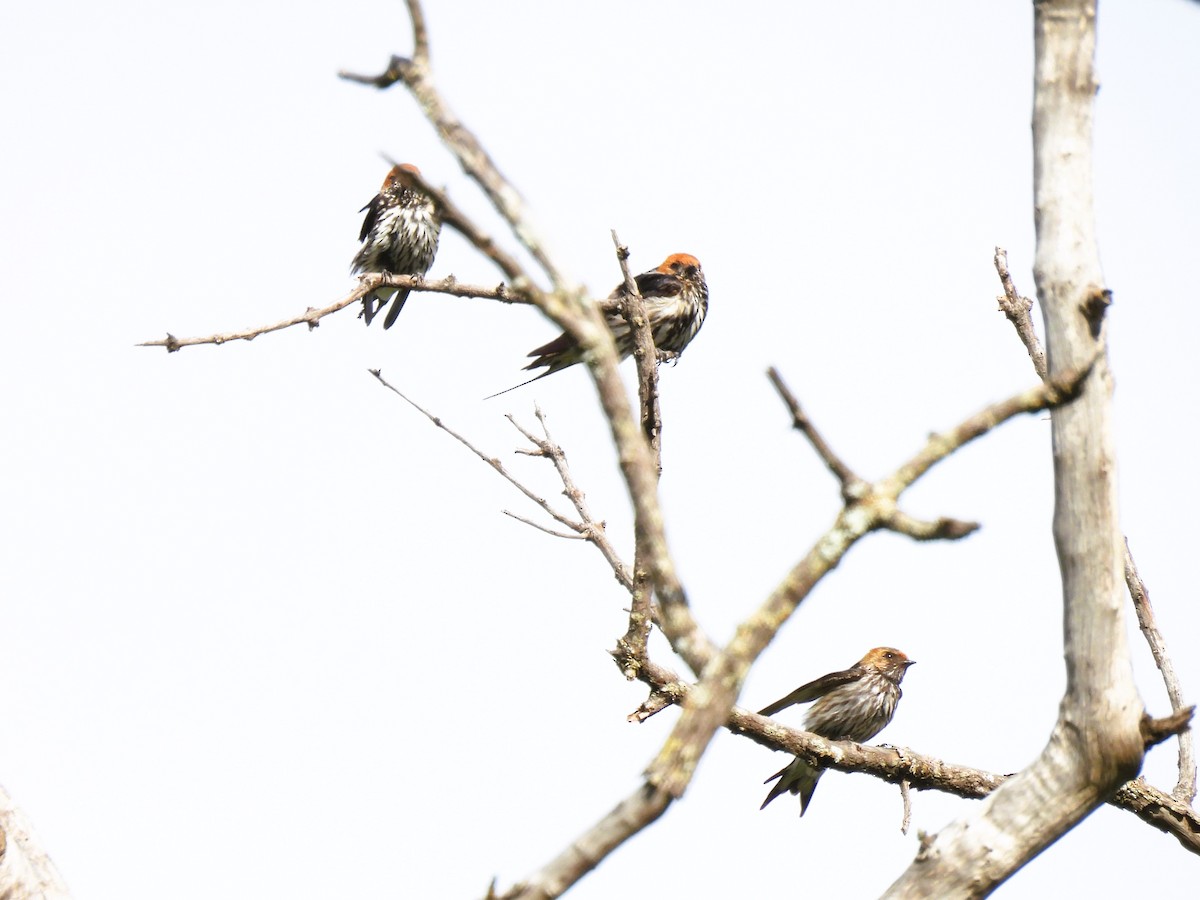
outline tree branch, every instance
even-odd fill
[[[1121,613],[1124,605],[1115,483],[1116,464],[1110,407],[1111,376],[1104,350],[1104,311],[1110,298],[1102,285],[1094,228],[1091,160],[1095,7],[1093,0],[1041,0],[1035,3],[1034,205],[1037,234],[1035,278],[1045,323],[1050,381],[1095,360],[1078,401],[1051,411],[1055,482],[1054,536],[1062,576],[1067,687],[1050,741],[1037,760],[994,792],[977,810],[944,828],[891,887],[886,897],[983,897],[1104,801],[1139,770],[1144,750],[1140,726],[1143,710],[1134,685]]]
[[[574,483],[566,463],[565,453],[551,438],[541,409],[534,410],[546,436],[544,440],[537,437],[523,427],[511,416],[505,417],[537,449],[527,454],[550,459],[564,485],[564,493],[571,501],[580,517],[579,521],[573,520],[555,510],[551,504],[528,488],[507,470],[499,459],[487,455],[463,436],[448,426],[441,418],[422,407],[386,380],[379,370],[369,370],[384,387],[394,393],[484,462],[554,520],[575,533],[564,534],[505,510],[510,517],[557,537],[583,539],[596,546],[611,567],[619,583],[628,590],[634,591],[633,578],[607,538],[604,523],[594,519],[584,500],[584,495]]]
[[[1049,375],[1044,352],[1036,333],[1030,313],[1034,301],[1018,294],[1009,272],[1006,249],[995,247],[994,263],[1005,294],[997,298],[1000,309],[1014,326],[1019,337],[1026,348],[1038,376],[1044,381]]]
[[[634,343],[633,355],[637,366],[642,430],[653,455],[655,470],[661,476],[661,437],[662,423],[658,397],[657,380],[658,357],[644,301],[628,266],[629,250],[620,241],[614,229],[611,234],[623,278],[624,296],[622,303],[622,312],[629,326]]]
[[[70,900],[71,894],[54,864],[33,832],[31,824],[4,789],[0,787],[0,897],[4,900]]]
[[[1138,572],[1126,539],[1124,547],[1124,568],[1126,583],[1134,605],[1140,628],[1147,641],[1156,664],[1163,678],[1172,710],[1177,713],[1185,709],[1182,689],[1176,671],[1168,653],[1165,640],[1158,628],[1148,592]],[[1193,732],[1189,729],[1178,732],[1178,755],[1179,777],[1172,796],[1188,805],[1195,799],[1197,788],[1197,775]]]
[[[586,502],[585,494],[574,481],[567,462],[565,451],[552,437],[543,411],[535,403],[535,415],[541,425],[544,438],[538,438],[524,428],[510,415],[505,417],[537,448],[537,454],[552,461],[564,489],[564,494],[573,505],[579,518],[582,535],[599,550],[611,567],[618,582],[628,591],[634,592],[634,578],[607,538],[605,523],[593,516]]]
[[[776,368],[772,366],[767,371],[767,375],[792,417],[794,428],[798,430],[808,439],[814,450],[841,485],[843,499],[851,501],[860,492],[859,488],[864,482],[836,454],[815,427],[810,419],[803,411],[798,401],[783,380]]]
[[[670,796],[643,784],[559,855],[533,876],[500,895],[490,894],[498,900],[548,900],[558,897],[577,881],[593,869],[608,855],[628,839],[658,819],[672,802]]]
[[[302,314],[268,325],[238,331],[219,333],[200,337],[178,338],[169,333],[165,339],[147,341],[135,345],[148,347],[163,346],[170,352],[175,352],[186,346],[209,344],[219,345],[236,340],[250,341],[261,335],[304,324],[311,330],[318,327],[321,319],[356,303],[380,286],[407,287],[414,291],[446,294],[451,296],[490,299],[508,303],[527,304],[533,302],[525,292],[502,284],[495,287],[489,287],[461,284],[452,276],[438,281],[428,281],[420,276],[372,273],[360,276],[358,286],[347,296],[328,306],[321,308],[309,308]]]

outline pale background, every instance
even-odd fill
[[[336,80],[339,68],[374,73],[412,46],[400,2],[167,4],[11,3],[0,16],[2,287],[3,478],[0,499],[0,781],[27,813],[78,898],[477,896],[532,872],[631,790],[677,714],[626,724],[646,690],[622,680],[604,652],[624,629],[625,598],[594,549],[545,536],[499,511],[536,512],[494,474],[373,381],[372,366],[552,496],[558,488],[548,465],[510,454],[520,441],[502,416],[542,405],[590,500],[628,559],[630,522],[612,451],[585,374],[576,369],[487,403],[479,398],[518,381],[525,352],[555,333],[533,310],[416,294],[393,330],[365,329],[351,309],[305,330],[170,355],[134,342],[265,324],[343,296],[364,205],[386,172],[380,152],[415,163],[497,233],[501,228],[400,87],[385,93]],[[839,503],[834,483],[789,423],[762,373],[775,363],[835,448],[866,477],[885,475],[936,430],[1035,381],[1024,351],[995,305],[994,245],[1007,246],[1018,288],[1031,294],[1031,4],[902,3],[770,4],[430,0],[428,14],[438,84],[523,194],[565,268],[599,294],[620,280],[607,230],[617,228],[638,272],[681,250],[702,259],[713,296],[709,321],[679,367],[663,370],[664,498],[672,547],[700,622],[723,641],[829,523]],[[1047,419],[1033,416],[1008,425],[932,472],[907,499],[911,513],[979,519],[984,529],[962,544],[917,545],[889,534],[868,537],[812,596],[755,668],[742,699],[753,708],[886,642],[918,659],[887,741],[963,764],[1014,772],[1043,748],[1063,684]],[[1190,697],[1200,687],[1200,619],[1196,599],[1196,250],[1200,232],[1200,7],[1178,0],[1101,4],[1095,188],[1116,376],[1123,521]],[[764,780],[785,758],[721,733],[683,802],[581,884],[572,896],[877,895],[914,856],[918,830],[936,831],[972,803],[936,793],[915,794],[912,832],[901,836],[897,790],[866,776],[828,775],[803,820],[790,796],[759,813]],[[1200,860],[1129,814],[1105,807],[1001,889],[1004,898],[1151,892],[1184,897],[1200,886]],[[430,274],[495,284],[499,276],[448,232]],[[1153,713],[1169,709],[1144,641],[1133,636],[1138,686]],[[1145,773],[1168,790],[1175,782],[1175,742],[1150,752]]]

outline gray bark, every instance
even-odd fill
[[[916,860],[889,889],[886,897],[984,897],[1099,805],[1140,768],[1144,748],[1138,724],[1144,711],[1134,685],[1125,636],[1122,549],[1117,512],[1110,369],[1104,350],[1106,297],[1094,231],[1091,158],[1096,3],[1083,0],[1049,0],[1035,3],[1035,98],[1033,115],[1036,249],[1035,277],[1044,318],[1051,376],[1057,375],[1100,354],[1080,398],[1051,414],[1055,479],[1054,537],[1062,578],[1067,686],[1048,745],[1028,768],[1001,786],[970,815],[951,824],[924,845]]]

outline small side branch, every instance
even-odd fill
[[[934,465],[961,447],[985,434],[1003,422],[1015,416],[1059,407],[1078,397],[1088,376],[1099,357],[1097,353],[1083,366],[1050,379],[1035,387],[987,407],[948,432],[933,436],[919,453],[898,469],[890,481],[889,492],[898,493],[913,483]]]
[[[1140,725],[1140,730],[1145,748],[1148,749],[1174,736],[1180,736],[1190,732],[1190,724],[1195,712],[1195,706],[1190,706],[1173,712],[1170,716],[1155,718],[1144,713]]]
[[[1009,272],[1007,254],[1006,250],[997,246],[995,250],[994,263],[1005,294],[997,298],[1000,309],[1013,325],[1020,339],[1026,348],[1039,379],[1046,380],[1049,374],[1044,351],[1038,338],[1031,316],[1033,300],[1018,294]]]
[[[0,787],[0,898],[18,900],[33,898],[40,900],[70,900],[71,894],[53,862],[41,844],[25,814],[17,807],[4,789]]]
[[[451,428],[439,417],[425,409],[387,381],[378,369],[370,369],[370,373],[377,379],[382,386],[394,393],[424,416],[437,427],[445,432],[484,462],[558,523],[578,533],[586,531],[577,523],[557,512],[545,499],[541,498],[508,472],[501,461],[484,453],[476,447],[466,438]]]
[[[594,868],[620,845],[658,819],[672,802],[670,796],[644,783],[586,832],[568,846],[563,852],[535,874],[502,894],[489,894],[497,900],[550,900],[558,897]]]
[[[304,324],[311,330],[318,327],[321,319],[356,303],[380,286],[406,287],[418,292],[440,293],[452,296],[490,299],[508,303],[529,304],[530,300],[523,292],[502,284],[495,287],[461,284],[453,276],[437,281],[427,281],[420,276],[373,273],[360,277],[358,286],[347,296],[328,306],[321,308],[310,308],[303,313],[272,324],[238,331],[220,333],[199,337],[178,338],[169,333],[164,339],[141,342],[135,346],[164,347],[170,352],[175,352],[186,346],[209,344],[218,345],[237,340],[250,341],[261,335]]]
[[[552,437],[543,411],[535,405],[535,414],[542,429],[543,437],[539,438],[523,427],[510,414],[506,418],[536,449],[535,455],[548,459],[553,464],[563,486],[563,493],[573,505],[579,518],[578,527],[581,537],[596,546],[612,569],[617,580],[627,591],[634,592],[634,578],[608,539],[604,521],[596,520],[586,502],[586,496],[574,481],[567,462],[565,451]]]
[[[808,440],[818,455],[841,485],[843,498],[852,499],[858,487],[865,483],[836,454],[824,439],[804,412],[795,396],[784,382],[777,369],[772,366],[766,371],[769,379],[787,408],[793,419],[793,427],[801,432]]]
[[[661,475],[661,437],[662,425],[657,386],[658,356],[643,299],[628,266],[629,249],[620,242],[615,229],[611,233],[624,283],[623,313],[634,340],[633,353],[637,367],[642,430],[653,454],[656,471]]]
[[[1175,837],[1184,848],[1200,856],[1200,814],[1188,804],[1149,785],[1141,777],[1123,785],[1108,802],[1112,805],[1131,812],[1144,821],[1166,834]]]
[[[1183,691],[1174,666],[1169,655],[1164,637],[1158,628],[1148,590],[1140,577],[1126,539],[1125,546],[1124,568],[1126,581],[1134,606],[1140,628],[1149,646],[1156,664],[1162,676],[1173,711],[1177,713],[1185,710]],[[1179,732],[1178,755],[1179,776],[1177,784],[1172,793],[1175,798],[1189,804],[1194,800],[1197,790],[1197,774],[1193,731],[1188,729]]]

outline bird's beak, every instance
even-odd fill
[[[906,669],[911,666],[917,663],[916,662],[915,660],[906,660],[905,665]]]

